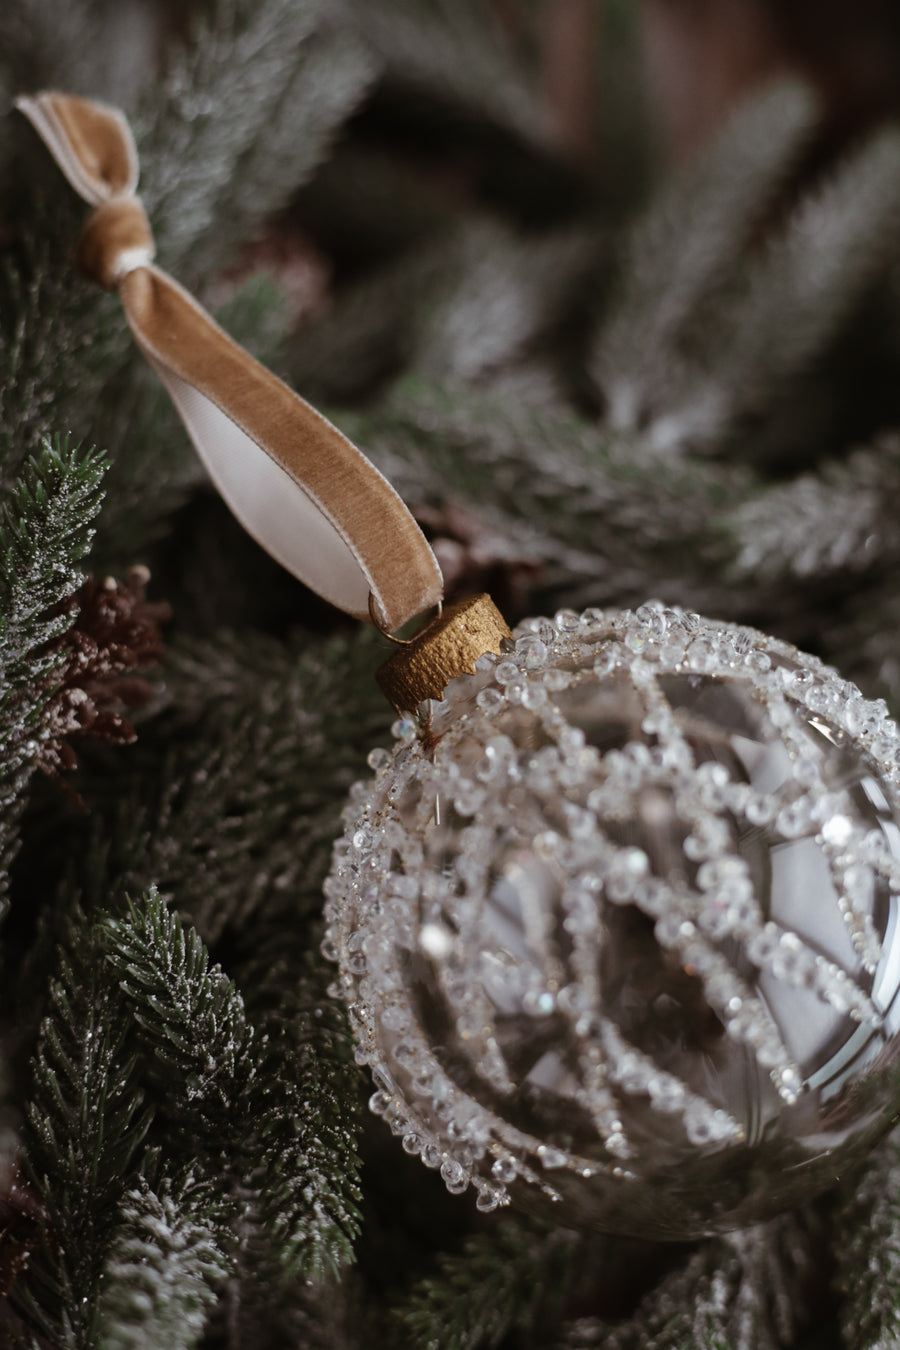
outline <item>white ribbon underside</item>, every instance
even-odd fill
[[[359,562],[334,526],[294,479],[204,394],[155,362],[151,362],[173,401],[197,451],[216,487],[245,530],[288,571],[299,577],[329,603],[359,617],[367,617],[370,582],[361,570]]]

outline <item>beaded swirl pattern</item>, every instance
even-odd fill
[[[375,780],[354,786],[327,887],[325,954],[340,964],[332,992],[346,1001],[360,1062],[376,1081],[370,1106],[454,1194],[474,1186],[481,1211],[508,1203],[511,1185],[527,1183],[556,1198],[562,1173],[623,1187],[696,1154],[754,1147],[779,1132],[801,1138],[881,1061],[900,1021],[898,957],[885,938],[897,929],[899,735],[882,702],[871,702],[819,660],[753,630],[650,603],[633,612],[570,611],[520,624],[507,646],[394,727],[396,745],[370,755]]]

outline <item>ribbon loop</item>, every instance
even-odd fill
[[[83,226],[75,251],[76,264],[85,276],[107,290],[114,290],[125,275],[139,267],[148,266],[154,259],[155,247],[148,219],[139,198],[132,196],[112,198],[95,208]]]
[[[226,335],[188,292],[155,266],[152,232],[136,192],[139,164],[128,123],[117,109],[56,93],[17,100],[78,194],[95,208],[82,230],[75,255],[80,268],[99,285],[118,291],[135,340],[167,388],[198,451],[223,498],[242,524],[283,566],[333,604],[363,620],[370,620],[370,597],[390,631],[441,602],[443,586],[439,565],[412,515],[379,471],[331,424]]]
[[[137,152],[128,122],[119,110],[103,104],[63,94],[48,92],[31,98],[23,97],[16,100],[16,105],[29,119],[51,152],[72,187],[89,204],[95,206],[114,197],[131,195],[136,191],[139,173]]]

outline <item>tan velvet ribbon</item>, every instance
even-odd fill
[[[137,195],[138,160],[130,128],[121,111],[56,92],[16,101],[44,141],[72,186],[94,209],[82,231],[75,256],[81,269],[103,287],[118,290],[134,338],[165,384],[218,490],[241,523],[280,563],[332,604],[362,619],[370,619],[370,598],[377,620],[390,631],[441,601],[443,582],[437,561],[408,509],[380,472],[329,422],[227,336],[191,295],[153,264],[154,238]]]

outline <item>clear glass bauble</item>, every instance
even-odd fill
[[[899,1107],[900,865],[898,733],[883,704],[871,702],[819,661],[759,632],[652,604],[633,612],[567,611],[520,625],[510,645],[396,727],[397,745],[372,754],[374,781],[354,788],[327,887],[325,953],[340,962],[335,991],[346,1001],[361,1063],[369,1065],[377,1087],[370,1105],[453,1193],[473,1188],[482,1211],[529,1196],[564,1205],[565,1222],[663,1238],[691,1238],[760,1219],[826,1188],[895,1121]]]

